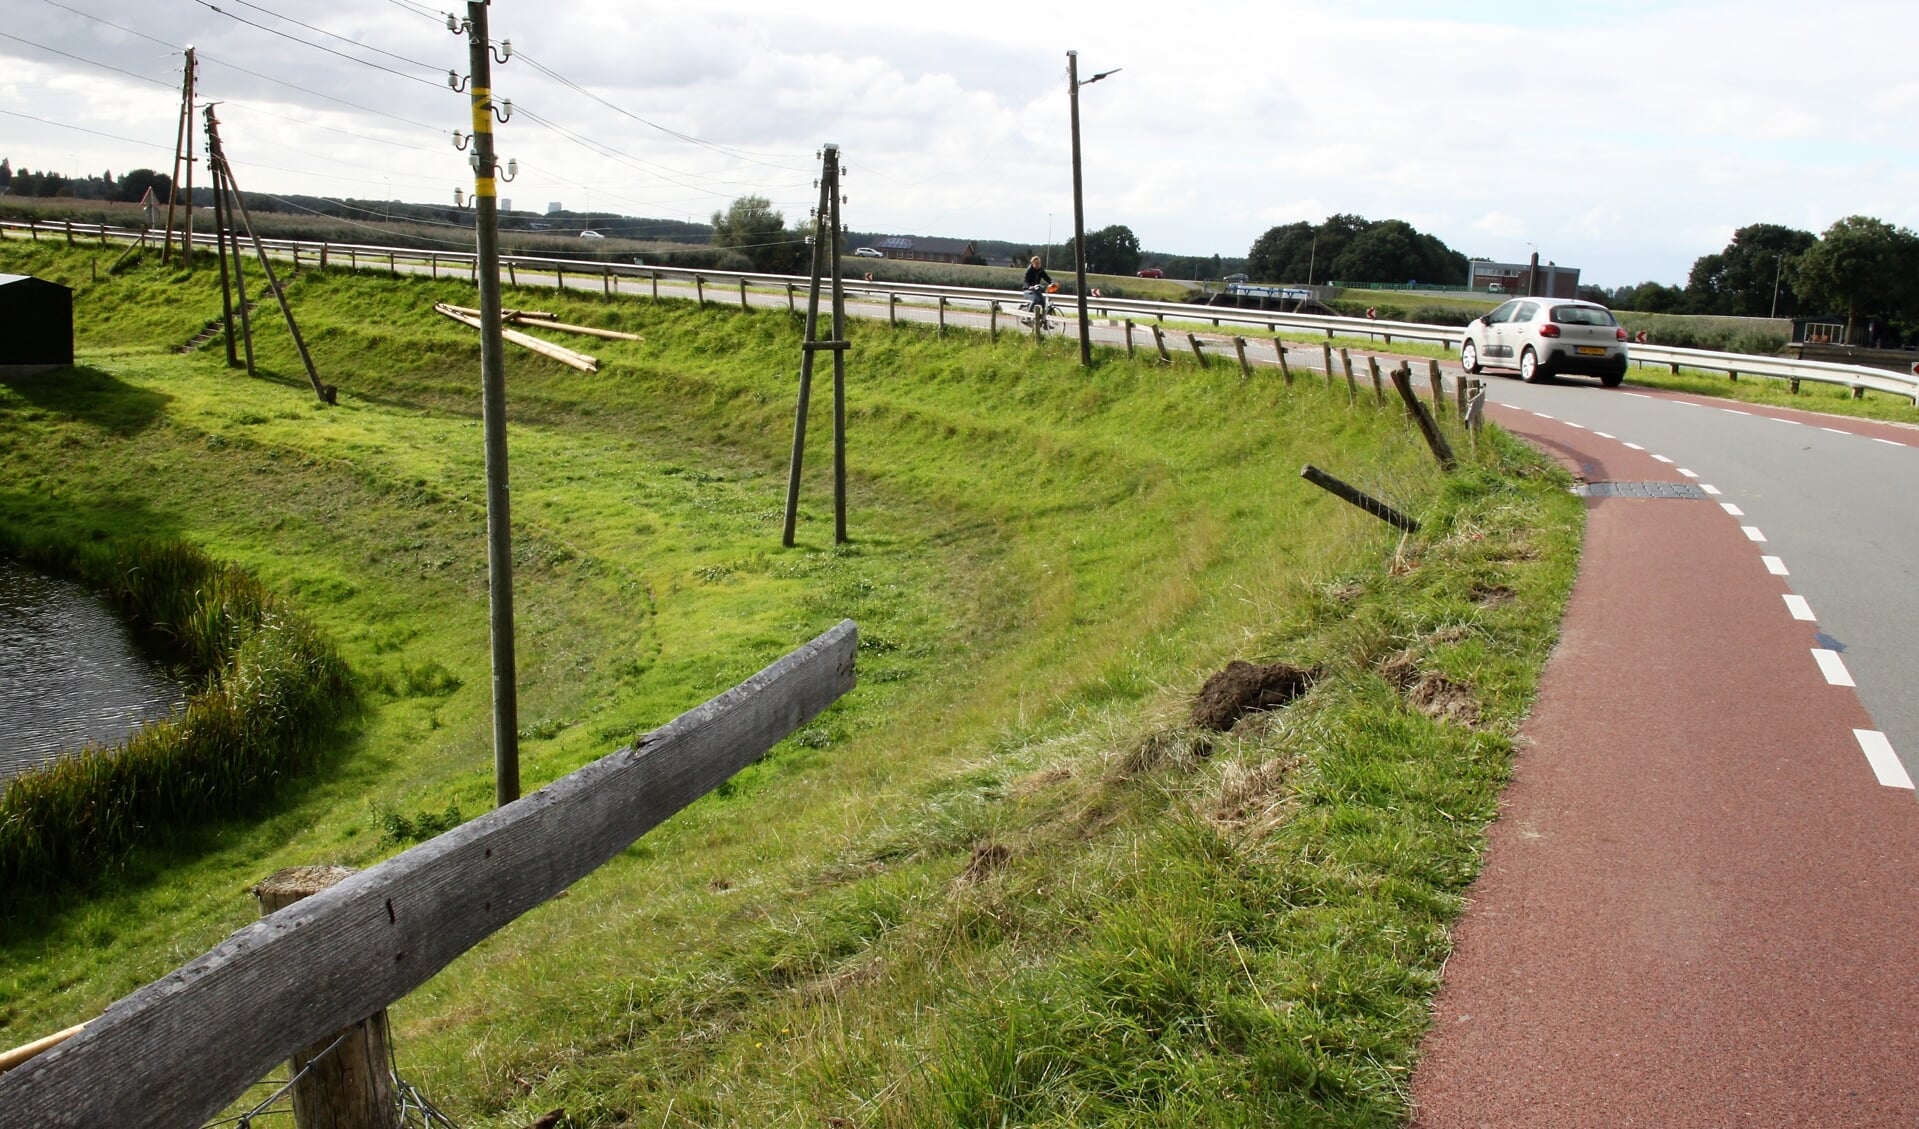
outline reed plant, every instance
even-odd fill
[[[91,746],[9,780],[0,796],[0,889],[81,881],[110,866],[150,832],[233,812],[311,765],[317,746],[314,738],[353,698],[347,668],[325,637],[245,570],[212,560],[189,544],[141,539],[109,545],[27,542],[0,530],[0,551],[100,584],[120,610],[186,670],[193,688],[182,711],[142,728],[116,746]]]

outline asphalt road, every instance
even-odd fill
[[[1919,778],[1919,576],[1919,523],[1912,518],[1919,501],[1919,429],[1628,388],[1605,389],[1580,378],[1534,386],[1495,373],[1486,377],[1489,400],[1573,422],[1666,457],[1720,492],[1716,501],[1738,507],[1740,526],[1753,528],[1766,539],[1756,543],[1788,569],[1786,585],[1805,602],[1807,647],[1834,650],[1854,682],[1875,729],[1886,734],[1910,777]],[[1668,563],[1676,571],[1695,566],[1682,556]]]

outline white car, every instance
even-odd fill
[[[580,231],[578,238],[586,239],[603,239],[604,237],[601,233],[589,229]]]
[[[1560,374],[1596,375],[1607,388],[1621,384],[1628,366],[1628,336],[1607,307],[1584,300],[1529,297],[1511,299],[1466,327],[1460,346],[1460,364],[1466,373],[1477,374],[1485,367],[1515,369],[1526,382],[1539,382]]]
[[[884,258],[884,253],[872,247],[857,247],[854,252],[855,257],[876,258]]]

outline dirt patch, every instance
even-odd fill
[[[1435,719],[1476,727],[1480,719],[1480,709],[1475,695],[1470,687],[1439,674],[1420,670],[1416,651],[1409,649],[1397,653],[1380,664],[1377,668],[1382,677],[1395,687],[1409,706]]]
[[[1318,671],[1285,663],[1257,664],[1236,660],[1207,680],[1193,704],[1191,712],[1192,725],[1202,729],[1227,732],[1247,713],[1274,709],[1289,703],[1306,692],[1318,677]]]
[[[959,880],[964,884],[973,884],[983,881],[1008,864],[1012,856],[1011,850],[1002,844],[992,843],[980,843],[973,847],[969,861]]]
[[[1230,763],[1223,773],[1210,817],[1215,824],[1263,835],[1284,821],[1294,805],[1297,796],[1289,781],[1299,765],[1299,758],[1288,756],[1274,759],[1252,767]]]
[[[1504,585],[1491,585],[1475,584],[1470,593],[1470,600],[1483,607],[1499,606],[1512,603],[1516,598],[1514,590]]]

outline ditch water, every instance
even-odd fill
[[[91,743],[115,745],[145,722],[167,716],[185,701],[184,689],[138,645],[131,631],[105,599],[84,584],[43,574],[13,561],[0,558],[0,781]]]

